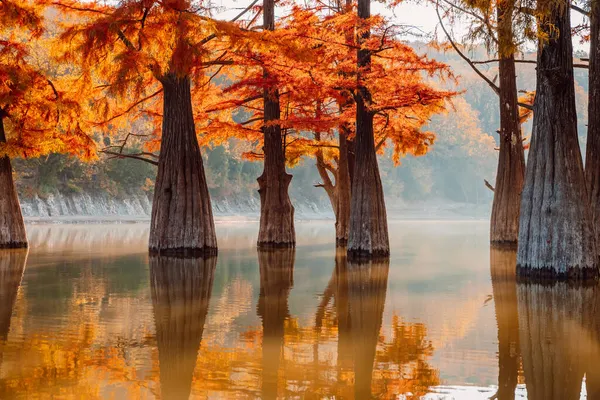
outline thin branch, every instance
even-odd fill
[[[501,60],[497,58],[493,59],[472,61],[472,63],[477,65],[480,64],[486,64],[498,62]],[[516,63],[527,64],[532,64],[536,65],[537,64],[537,60],[521,60],[517,59],[513,61]],[[588,64],[584,64],[574,63],[573,66],[575,68],[589,69],[589,65]],[[584,62],[586,60],[580,59]]]
[[[484,179],[485,186],[493,192],[495,191],[495,189],[488,181]]]
[[[104,124],[110,122],[126,114],[132,110],[137,106],[161,93],[162,93],[163,89],[162,88],[160,89],[154,93],[146,97],[141,99],[133,104],[128,108],[124,111],[118,114],[113,116],[107,120],[101,123]]]
[[[436,4],[436,12],[441,27],[451,45],[460,57],[469,64],[469,65],[473,70],[476,73],[489,85],[496,94],[499,94],[499,87],[494,84],[491,80],[476,67],[473,63],[458,47],[445,27],[439,10],[439,0]]]
[[[585,16],[590,17],[590,12],[586,11],[578,6],[571,4],[570,7],[571,9],[580,13]]]
[[[101,153],[107,154],[113,156],[109,158],[129,158],[147,162],[153,165],[158,166],[158,161],[149,159],[135,154],[127,154],[105,150],[100,150]]]

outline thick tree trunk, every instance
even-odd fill
[[[288,304],[288,297],[293,285],[293,275],[295,256],[295,251],[292,247],[285,249],[279,249],[259,250],[258,256],[260,275],[260,290],[257,308],[257,313],[262,320],[263,330],[262,357],[262,398],[266,400],[278,398],[278,379],[280,362],[282,355],[284,343],[284,324],[289,315]]]
[[[600,245],[600,0],[592,0],[590,14],[590,43],[589,66],[589,83],[588,124],[585,170],[588,193],[590,200],[592,219],[595,229],[597,246]]]
[[[520,349],[519,344],[518,318],[516,286],[516,249],[497,248],[492,246],[490,250],[490,262],[492,286],[498,333],[498,362],[499,366],[497,400],[514,400],[518,377]]]
[[[533,131],[524,187],[522,195],[517,263],[519,275],[551,279],[583,279],[598,277],[598,257],[577,134],[577,123],[575,103],[570,20],[569,7],[550,1],[549,20],[542,27],[553,24],[554,29],[545,33],[550,37],[546,43],[541,43],[538,52],[536,97],[534,107]]]
[[[355,399],[367,399],[372,398],[372,377],[377,345],[381,328],[386,295],[389,269],[389,259],[384,258],[376,262],[360,263],[348,263],[348,285],[349,305],[351,321],[352,341],[354,361],[355,380]]]
[[[264,92],[264,168],[262,175],[258,178],[261,207],[260,225],[257,243],[258,247],[295,247],[294,208],[289,198],[288,189],[292,176],[286,172],[282,133],[280,125],[272,125],[267,123],[280,119],[279,95],[277,88],[266,88]],[[264,30],[274,30],[274,0],[265,0],[263,4],[263,10]],[[264,69],[263,75],[268,78],[268,72]]]
[[[522,141],[519,118],[512,25],[513,4],[511,0],[500,0],[498,4],[497,12],[498,16],[499,62],[500,91],[499,95],[500,113],[500,147],[490,227],[490,239],[492,243],[516,244],[518,239],[519,224],[520,198],[524,182],[525,166],[524,151]]]
[[[580,392],[585,369],[585,361],[590,345],[588,331],[584,329],[586,308],[593,299],[594,288],[562,282],[549,285],[518,283],[517,288],[519,323],[519,334],[523,366],[527,391],[527,398],[531,400],[580,400]]]
[[[212,255],[217,253],[217,244],[210,198],[208,190],[202,158],[197,140],[193,117],[189,77],[179,77],[173,74],[167,74],[161,80],[164,90],[164,98],[161,149],[153,203],[149,247],[152,253],[185,255],[190,254]]]
[[[356,162],[352,184],[352,191],[349,238],[348,243],[348,255],[352,257],[384,257],[389,255],[389,243],[386,212],[383,191],[377,161],[374,141],[373,120],[373,114],[369,107],[371,103],[371,95],[365,85],[358,88],[356,119]],[[363,70],[368,69],[371,63],[371,51],[366,49],[358,49],[358,69]],[[358,17],[363,20],[370,18],[370,0],[358,0]],[[361,43],[367,40],[369,36],[368,30],[360,39]]]
[[[11,162],[9,156],[0,157],[0,192],[4,194],[0,198],[0,248],[27,248],[28,245],[26,232],[17,192],[13,179]],[[0,143],[6,143],[3,117],[0,116]]]
[[[187,258],[156,256],[150,256],[150,266],[151,288],[158,347],[162,399],[189,399],[194,371],[201,342],[212,289],[217,258]]]

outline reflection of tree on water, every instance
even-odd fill
[[[393,316],[391,340],[386,340],[381,330],[387,287],[389,260],[384,260],[362,264],[352,263],[348,265],[345,249],[337,249],[335,269],[324,293],[316,317],[316,326],[320,327],[326,314],[325,309],[328,303],[333,300],[338,329],[337,352],[337,393],[344,399],[344,392],[340,391],[346,372],[350,370],[354,371],[354,397],[358,399],[376,397],[396,396],[401,393],[411,393],[415,399],[427,393],[429,387],[440,384],[439,373],[428,364],[427,358],[433,355],[433,346],[427,338],[427,327],[421,323],[407,323],[397,316]]]
[[[518,377],[519,363],[519,343],[516,280],[516,249],[492,247],[490,249],[490,265],[492,286],[498,333],[498,363],[499,367],[498,384],[498,390],[494,397],[500,400],[510,399],[514,400]]]
[[[7,339],[9,331],[13,307],[15,302],[26,262],[28,252],[27,249],[16,249],[14,250],[1,250],[0,253],[0,368],[3,360],[3,346]]]
[[[278,373],[284,342],[284,322],[289,315],[288,304],[288,297],[293,284],[293,272],[295,257],[295,250],[291,248],[259,250],[258,256],[260,275],[260,293],[257,308],[257,312],[262,320],[263,330],[262,353],[262,399],[277,399],[278,387]]]
[[[592,338],[589,327],[590,308],[595,302],[595,287],[561,282],[552,284],[517,283],[520,342],[528,400],[566,400],[579,399],[582,382],[586,367],[585,361],[591,349],[597,346],[597,341]]]
[[[364,263],[348,263],[347,271],[348,289],[348,301],[350,312],[354,363],[355,379],[355,397],[361,399],[371,398],[371,388],[373,368],[382,320],[386,295],[389,266],[389,258],[379,261],[372,261]]]
[[[211,293],[216,261],[216,257],[206,258],[182,258],[157,256],[150,258],[151,287],[158,346],[162,399],[188,399],[190,394],[193,374],[201,341]]]

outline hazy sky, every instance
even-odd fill
[[[389,17],[395,24],[410,25],[418,28],[428,35],[433,35],[438,23],[437,16],[435,10],[432,6],[410,2],[405,2],[401,4],[392,11],[379,2],[373,0],[372,5],[372,14],[378,13]],[[213,4],[227,10],[215,15],[218,19],[228,19],[232,18],[253,1],[251,0],[213,0]],[[574,26],[582,22],[583,18],[578,12],[572,12],[572,25]],[[573,44],[575,49],[588,51],[589,46],[580,44],[578,38],[574,38]],[[465,33],[465,28],[459,25],[453,27],[455,34],[455,39],[459,39],[461,34]],[[443,32],[439,31],[440,39],[442,39]],[[531,48],[535,49],[532,43]]]

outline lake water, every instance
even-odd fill
[[[516,284],[514,276],[515,252],[490,248],[487,222],[392,221],[390,228],[392,255],[389,261],[360,265],[346,262],[343,252],[336,252],[332,221],[297,223],[298,248],[258,254],[255,245],[258,224],[246,222],[218,223],[219,256],[210,260],[148,257],[147,249],[148,226],[141,224],[103,225],[29,225],[30,250],[0,252],[0,399],[26,398],[59,399],[139,399],[237,398],[366,399],[370,398],[485,399],[497,394],[499,399],[573,399],[598,394],[600,372],[598,368],[600,331],[596,311],[600,290],[593,286]]]

